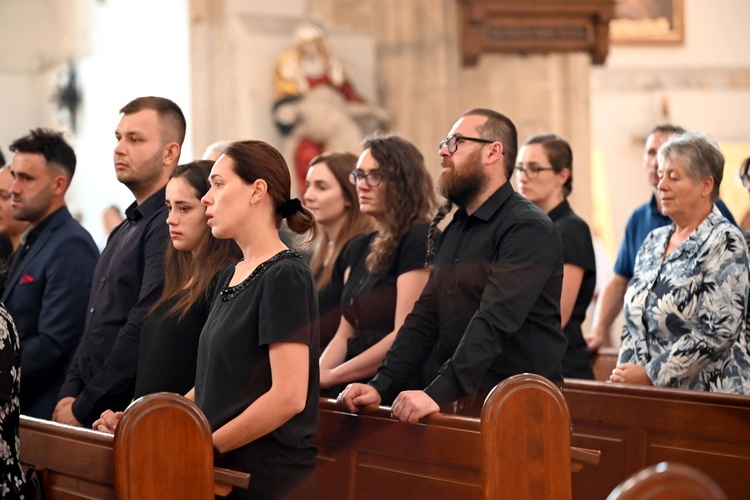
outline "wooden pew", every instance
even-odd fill
[[[616,487],[607,498],[608,500],[726,500],[726,496],[713,480],[695,468],[676,463],[662,462],[656,465],[650,466],[638,472]]]
[[[587,464],[597,464],[598,452],[570,448],[570,417],[559,388],[542,377],[526,374],[512,377],[498,385],[489,395],[482,410],[482,418],[445,414],[430,415],[416,425],[401,423],[391,418],[388,407],[368,407],[355,415],[340,410],[333,400],[321,399],[320,426],[313,439],[318,447],[318,485],[320,498],[360,500],[394,498],[462,499],[497,498],[531,499],[546,498],[565,499],[571,496],[571,472]]]
[[[602,347],[597,352],[592,355],[592,365],[595,380],[600,381],[608,381],[611,374],[616,365],[620,349],[612,347]]]
[[[750,467],[750,397],[722,394],[636,386],[570,379],[565,382],[564,393],[573,423],[572,445],[601,450],[601,461],[597,468],[587,468],[573,476],[573,498],[605,498],[615,487],[629,476],[646,467],[664,461],[681,463],[698,469],[714,480],[729,498],[747,498]]]
[[[210,428],[204,416],[194,404],[179,395],[167,393],[158,393],[141,398],[128,408],[119,425],[115,436],[95,431],[22,416],[20,430],[22,466],[39,469],[47,499],[79,499],[208,498],[213,498],[214,492],[225,495],[234,487],[248,488],[249,474],[213,467],[212,442]]]

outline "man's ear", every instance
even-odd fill
[[[498,161],[504,164],[504,147],[501,142],[496,141],[490,145],[490,148],[486,148],[490,151],[489,152],[487,160],[487,163],[492,163]]]
[[[63,173],[59,173],[53,177],[52,184],[52,190],[53,194],[60,195],[64,195],[69,185],[69,181],[68,176]]]
[[[163,165],[172,165],[176,164],[179,159],[181,151],[181,146],[176,142],[169,142],[164,146],[163,155]]]

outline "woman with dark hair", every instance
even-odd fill
[[[568,340],[562,371],[564,377],[595,379],[590,361],[591,355],[583,336],[581,326],[585,319],[586,311],[592,299],[596,283],[596,273],[594,249],[590,230],[587,224],[572,211],[567,199],[572,190],[573,155],[569,143],[557,135],[547,133],[531,136],[520,149],[515,170],[519,193],[535,204],[551,218],[563,242],[564,273],[560,306],[562,326]]]
[[[211,187],[203,199],[212,233],[217,238],[235,240],[242,251],[243,259],[227,266],[219,275],[218,286],[199,344],[195,387],[187,394],[205,414],[212,428],[217,466],[249,472],[252,476],[249,489],[232,491],[231,498],[316,498],[315,469],[316,449],[309,439],[317,429],[319,392],[318,385],[318,306],[314,280],[309,268],[297,252],[286,247],[280,239],[278,231],[283,218],[291,231],[316,237],[315,217],[295,198],[290,200],[290,172],[285,160],[277,150],[262,141],[242,141],[230,144],[214,165],[209,178]]]
[[[333,276],[334,264],[345,245],[355,236],[372,230],[374,226],[371,218],[360,211],[356,188],[348,179],[348,175],[356,167],[357,157],[351,153],[335,151],[316,156],[310,163],[306,179],[306,189],[303,197],[306,207],[312,212],[321,231],[315,243],[315,248],[310,261],[310,266],[316,281],[319,300],[320,347],[324,350],[336,332],[341,317],[340,306],[341,295],[344,279],[340,274]]]
[[[194,386],[199,336],[208,314],[215,287],[218,272],[241,255],[239,248],[233,241],[215,239],[207,225],[206,208],[200,203],[209,188],[208,177],[214,162],[203,160],[180,165],[175,170],[166,187],[165,203],[169,214],[167,219],[172,245],[168,245],[165,252],[164,271],[165,276],[163,293],[150,312],[142,327],[140,339],[135,391],[135,398],[156,392],[172,392],[184,394]],[[122,413],[106,410],[92,428],[112,433]]]
[[[240,249],[233,241],[214,238],[207,225],[206,211],[200,201],[209,189],[208,176],[214,161],[201,160],[178,166],[167,185],[165,202],[169,213],[167,220],[172,244],[167,246],[164,265],[164,290],[142,327],[139,349],[139,357],[135,391],[135,398],[155,392],[167,391],[184,394],[194,386],[198,342],[216,286],[217,275],[227,264],[241,257]]]
[[[425,168],[423,156],[413,144],[397,136],[376,136],[366,140],[356,168],[350,175],[350,181],[357,186],[360,210],[374,219],[377,230],[352,242],[344,263],[339,260],[336,266],[344,266],[348,278],[342,294],[342,318],[335,336],[321,357],[321,387],[328,388],[371,378],[384,358],[405,318],[411,312],[427,281],[429,272],[425,267],[427,237],[431,215],[436,203],[431,177]]]

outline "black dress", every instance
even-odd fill
[[[355,237],[337,259],[335,273],[348,275],[341,296],[341,309],[343,317],[354,327],[354,333],[347,341],[346,361],[352,359],[377,343],[394,330],[395,315],[397,298],[397,278],[406,272],[425,268],[429,224],[421,223],[414,226],[402,236],[397,247],[383,271],[376,273],[369,273],[366,267],[366,259],[377,232]],[[341,384],[321,391],[321,396],[335,398],[338,393],[345,388],[346,384]],[[421,384],[421,375],[415,374],[414,380],[409,387],[414,389]],[[365,384],[369,379],[360,380]]]
[[[348,340],[346,360],[351,359],[377,343],[394,329],[397,294],[397,280],[399,276],[413,270],[425,268],[428,224],[422,223],[414,226],[402,236],[396,249],[383,271],[379,273],[368,273],[365,262],[371,245],[377,233],[373,232],[360,238],[352,244],[352,248],[348,258],[352,264],[350,273],[342,293],[342,314],[354,328],[354,335]]]
[[[175,296],[160,305],[145,321],[142,328],[139,346],[138,366],[134,398],[157,392],[172,392],[184,395],[195,385],[195,379],[198,345],[201,332],[208,316],[210,303],[206,297],[193,304],[182,319],[170,310],[181,296]]]
[[[563,201],[548,214],[552,220],[563,242],[563,256],[564,264],[570,264],[580,267],[584,270],[584,274],[571,316],[567,324],[563,330],[568,340],[568,345],[563,361],[563,377],[590,379],[595,379],[591,365],[591,354],[584,339],[581,326],[585,319],[587,309],[592,299],[596,284],[596,276],[595,257],[590,229],[586,223],[572,211],[567,201]]]
[[[216,294],[199,342],[195,390],[195,403],[205,414],[213,430],[218,429],[237,416],[271,388],[270,344],[281,342],[300,342],[310,346],[309,382],[305,409],[275,430],[242,447],[228,452],[216,462],[218,466],[248,472],[252,475],[249,490],[234,489],[230,498],[315,498],[314,473],[316,449],[309,439],[317,431],[318,417],[319,388],[317,311],[318,307],[314,281],[310,270],[296,251],[286,249],[256,268],[247,279],[232,288],[227,286],[233,276],[236,264],[230,264],[219,276],[220,292]],[[302,486],[302,493],[288,489]]]

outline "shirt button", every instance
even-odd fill
[[[453,262],[454,264],[458,264],[459,263],[459,259],[458,258],[454,258]]]
[[[102,277],[101,280],[101,282],[105,282],[106,281],[106,277]]]
[[[94,312],[94,308],[93,307],[90,309],[90,313],[93,313]]]

